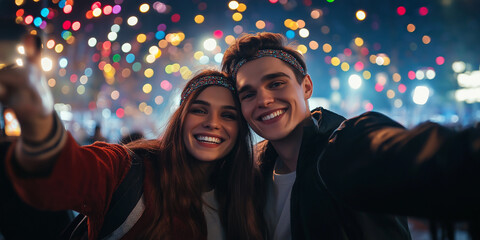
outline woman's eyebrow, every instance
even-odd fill
[[[211,104],[209,102],[201,100],[195,100],[192,102],[192,106],[194,104],[198,104],[206,106],[211,106]],[[221,108],[235,110],[235,111],[239,110],[233,105],[224,105],[222,106],[221,107]]]

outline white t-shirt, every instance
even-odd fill
[[[214,194],[214,190],[203,193],[202,197],[204,201],[203,210],[205,216],[207,227],[207,240],[225,240],[225,233],[220,220],[218,212],[218,203],[215,198]]]
[[[291,191],[296,178],[296,171],[286,174],[276,174],[274,170],[273,174],[272,181],[267,184],[267,205],[265,211],[265,216],[269,235],[274,240],[288,240],[292,239],[291,233],[290,212],[290,207]]]

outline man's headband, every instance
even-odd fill
[[[194,81],[190,82],[188,86],[184,89],[181,95],[180,105],[186,99],[187,99],[189,95],[197,89],[201,87],[214,85],[217,86],[221,86],[226,88],[233,92],[235,92],[235,88],[233,85],[232,81],[225,77],[221,76],[217,76],[211,75],[212,76],[207,76],[201,77]]]
[[[238,71],[241,66],[247,62],[253,60],[264,57],[273,57],[281,60],[289,64],[299,71],[304,75],[306,75],[306,71],[305,70],[295,57],[289,53],[282,50],[272,49],[261,49],[263,50],[258,50],[256,54],[253,56],[247,59],[243,59],[236,64],[232,72],[232,76],[235,80]]]

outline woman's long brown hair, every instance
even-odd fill
[[[206,87],[197,89],[183,102],[170,119],[163,137],[157,140],[140,140],[126,146],[136,152],[141,151],[149,153],[146,161],[151,161],[154,168],[154,175],[153,180],[155,205],[152,210],[154,215],[154,220],[142,238],[149,239],[206,239],[207,235],[206,221],[202,209],[203,204],[201,186],[198,180],[200,174],[195,167],[198,160],[193,159],[186,149],[182,135],[183,125],[191,103]],[[226,235],[226,239],[263,239],[265,224],[263,218],[263,210],[265,198],[261,179],[253,159],[251,133],[243,116],[239,113],[238,121],[239,131],[235,146],[227,156],[217,161],[214,172],[210,180],[215,190],[215,196],[219,204],[218,212]],[[222,73],[212,70],[205,70],[193,78],[191,82],[203,76],[215,75],[226,76]],[[240,110],[240,104],[236,96],[234,96],[235,105]]]

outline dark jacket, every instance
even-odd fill
[[[305,126],[303,130],[303,137],[296,169],[296,179],[291,192],[291,219],[292,239],[297,240],[322,239],[341,239],[350,240],[363,239],[367,240],[384,239],[394,240],[399,239],[411,239],[406,218],[398,218],[393,216],[356,211],[334,198],[323,183],[318,173],[317,165],[332,133],[346,118],[321,108],[316,108],[312,113],[312,117],[305,120]],[[260,168],[265,177],[271,177],[277,155],[272,145],[267,140],[258,144]],[[341,150],[348,151],[348,146]]]
[[[5,166],[5,157],[7,150],[10,146],[11,142],[2,140],[0,143],[0,240],[2,235],[6,240],[41,239],[56,239],[73,218],[71,211],[44,211],[33,208],[22,201],[19,196],[14,190],[12,183],[7,177]]]
[[[461,130],[456,130],[430,122],[425,122],[412,129],[407,129],[384,115],[373,112],[369,112],[344,122],[332,137],[331,142],[319,164],[320,175],[332,194],[341,202],[359,210],[424,217],[443,224],[460,220],[470,222],[470,232],[474,240],[480,238],[480,127],[472,127]],[[346,152],[344,146],[350,146]]]

